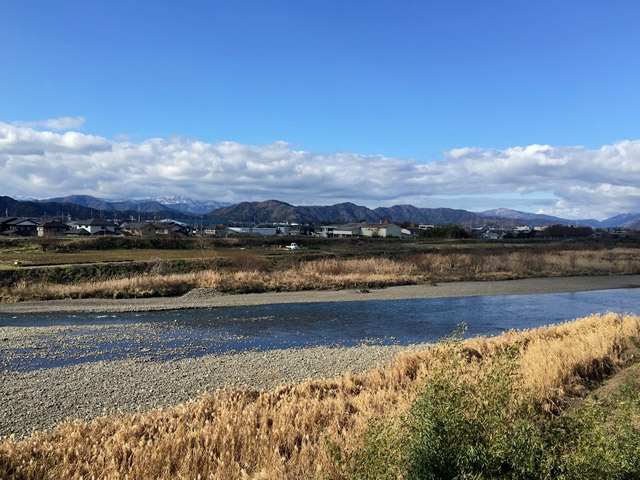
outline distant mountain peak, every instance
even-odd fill
[[[230,205],[229,203],[209,200],[198,200],[187,197],[177,196],[147,197],[137,197],[114,200],[95,197],[90,195],[70,195],[70,196],[41,200],[40,201],[70,204],[102,210],[109,211],[119,211],[128,210],[133,211],[140,210],[146,212],[174,211],[186,214],[203,214],[220,207]]]

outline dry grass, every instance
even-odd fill
[[[205,270],[198,272],[183,274],[170,274],[140,275],[100,281],[64,285],[49,283],[18,282],[3,293],[6,300],[102,297],[122,298],[177,295],[196,287],[216,288],[222,291],[238,293],[291,290],[345,288],[359,286],[391,285],[411,283],[415,281],[415,266],[385,259],[367,259],[363,260],[324,260],[308,262],[280,271],[266,271],[262,269],[241,270]]]
[[[626,362],[625,343],[640,334],[640,317],[609,314],[589,317],[569,323],[522,332],[509,332],[495,338],[473,338],[458,347],[446,344],[418,353],[400,355],[394,364],[360,375],[284,386],[268,392],[229,391],[203,397],[171,409],[99,418],[90,423],[79,422],[65,423],[49,433],[39,433],[21,441],[9,440],[0,445],[0,478],[14,479],[123,478],[209,478],[224,479],[257,478],[269,479],[340,478],[341,474],[330,454],[329,444],[339,445],[344,452],[353,452],[361,447],[364,434],[371,420],[379,417],[394,418],[410,406],[422,382],[428,382],[440,358],[453,354],[463,356],[471,368],[479,370],[507,348],[517,348],[527,388],[550,411],[557,410],[572,394],[584,388],[585,383],[600,378]]]
[[[487,280],[549,276],[628,274],[640,274],[640,257],[637,250],[619,248],[610,250],[524,251],[493,253],[432,253],[418,254],[403,260],[393,260],[385,258],[313,260],[275,270],[269,268],[265,259],[248,252],[242,252],[230,258],[228,268],[181,274],[169,273],[163,274],[162,269],[148,274],[105,280],[64,285],[42,282],[19,282],[2,290],[0,296],[5,301],[43,299],[96,297],[119,298],[179,295],[194,287],[208,287],[227,292],[238,293],[291,290],[329,289],[363,287],[377,287],[434,281]]]
[[[499,253],[491,252],[479,253],[456,253],[452,252],[444,254],[432,253],[417,255],[411,258],[410,262],[417,266],[422,274],[431,278],[443,280],[521,278],[536,276],[561,276],[584,275],[631,274],[640,272],[640,256],[638,250],[634,249],[617,248],[609,250],[561,250],[551,251],[527,249],[515,252]]]

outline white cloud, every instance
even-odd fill
[[[136,196],[181,195],[198,198],[232,201],[279,199],[297,204],[329,204],[347,200],[370,206],[411,203],[417,206],[445,206],[475,210],[503,206],[575,218],[602,218],[617,213],[640,210],[640,140],[620,142],[597,149],[532,145],[499,150],[471,147],[444,152],[442,160],[426,164],[416,160],[347,153],[327,154],[295,150],[284,142],[258,146],[227,142],[212,144],[185,137],[157,138],[138,142],[110,140],[77,132],[55,133],[28,126],[0,123],[0,190],[4,195],[48,197],[83,193],[109,198]]]
[[[30,128],[40,128],[55,131],[77,130],[82,128],[86,120],[84,117],[70,117],[62,117],[38,121],[19,121],[13,122],[14,126]]]

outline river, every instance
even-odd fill
[[[461,323],[466,325],[467,335],[494,335],[510,329],[523,329],[562,322],[594,313],[640,313],[640,288],[554,294],[516,295],[301,304],[285,304],[137,313],[101,314],[0,314],[0,327],[20,327],[21,336],[28,340],[16,343],[5,337],[0,344],[0,369],[25,371],[87,362],[144,356],[155,360],[194,357],[215,353],[292,348],[319,345],[352,346],[360,343],[405,345],[435,341],[452,333]]]

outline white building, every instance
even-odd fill
[[[329,225],[321,227],[320,236],[337,238],[362,237],[397,238],[406,238],[412,235],[410,231],[393,224],[357,223],[341,225]]]
[[[98,219],[91,219],[89,220],[81,220],[76,223],[78,228],[83,229],[87,231],[91,234],[110,233],[116,233],[117,226],[114,222],[106,220]]]

